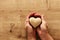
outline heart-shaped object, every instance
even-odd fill
[[[31,17],[30,19],[30,23],[35,29],[41,22],[41,18],[37,18]]]

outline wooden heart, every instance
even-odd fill
[[[37,18],[31,17],[30,19],[30,23],[35,29],[41,22],[41,18]]]

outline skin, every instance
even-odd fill
[[[36,13],[32,13],[28,15],[26,21],[26,26],[27,36],[27,40],[36,40],[36,30],[38,34],[40,39],[43,40],[54,40],[48,32],[47,28],[47,24],[45,20],[44,21],[44,16]],[[41,17],[42,21],[41,25],[39,26],[37,26],[39,27],[35,29],[33,28],[32,27],[29,23],[29,17],[32,16],[34,16],[32,15]]]

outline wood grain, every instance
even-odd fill
[[[37,13],[45,15],[45,17],[44,17],[46,21],[48,24],[48,30],[52,37],[56,40],[60,40],[60,5],[59,7],[60,4],[59,3],[60,1],[56,0],[0,0],[0,40],[26,40],[26,35],[25,24],[26,16],[30,14],[29,13],[33,12],[37,12]],[[49,4],[48,5],[48,3],[49,3]],[[58,5],[57,6],[57,4],[58,4]],[[50,10],[49,11],[49,9],[50,9]],[[59,11],[58,12],[58,10],[59,10]]]

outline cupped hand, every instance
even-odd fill
[[[50,34],[48,32],[48,26],[44,18],[44,15],[41,15],[42,23],[41,24],[37,29],[38,34],[41,40],[54,40]],[[39,15],[38,13],[37,15]]]
[[[29,17],[35,14],[36,13],[31,13],[33,14],[29,14],[27,17],[25,25],[26,23],[26,27],[27,35],[27,40],[36,40],[35,30],[33,29],[29,22]]]
[[[36,30],[41,40],[53,40],[53,39],[48,32],[47,28],[47,24],[45,20],[44,21],[44,16],[36,13],[32,13],[27,16],[26,23],[25,22],[26,26],[27,36],[27,40],[36,40]],[[42,21],[42,22],[36,29],[35,31],[34,27],[33,29],[29,22],[29,18],[32,16],[34,16],[38,17],[36,16],[41,17]]]

